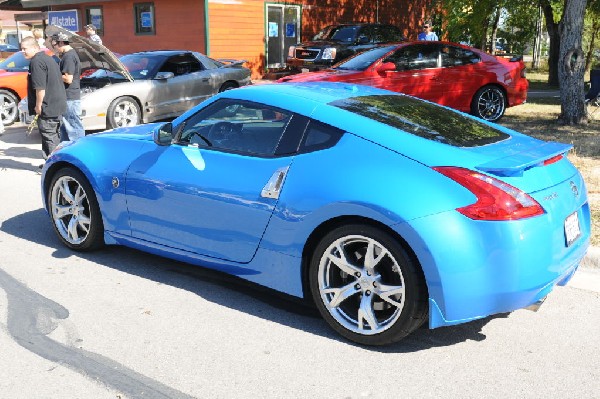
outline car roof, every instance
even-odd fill
[[[189,53],[191,54],[195,52],[188,50],[149,50],[147,51],[143,51],[132,53],[129,54],[134,55],[150,55],[165,56],[169,56],[182,54]]]

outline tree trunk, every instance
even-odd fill
[[[555,86],[558,86],[559,82],[558,73],[558,64],[560,52],[561,33],[558,24],[554,22],[554,17],[552,8],[550,4],[549,0],[539,0],[544,14],[546,22],[546,26],[550,41],[548,59],[549,71],[548,84]],[[564,0],[567,2],[570,0]]]
[[[532,69],[536,70],[540,68],[540,64],[542,44],[542,24],[543,18],[542,9],[540,5],[539,7],[538,18],[536,22],[536,36],[534,42],[533,56],[532,65]]]
[[[597,37],[600,30],[600,21],[594,20],[592,27],[591,37],[588,52],[587,50],[585,65],[585,74],[589,74],[592,66],[593,60],[593,56],[595,49],[595,42]]]
[[[496,52],[496,43],[497,33],[500,17],[501,11],[500,7],[496,7],[495,16],[494,15],[494,20],[491,27],[491,45],[490,52],[493,56]]]
[[[585,62],[582,47],[583,25],[586,4],[586,0],[565,0],[565,5],[562,19],[559,27],[561,40],[560,45],[560,51],[558,67],[559,82],[561,95],[561,113],[559,120],[565,124],[578,124],[587,122],[584,99],[584,82]]]

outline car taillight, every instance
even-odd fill
[[[564,155],[560,154],[556,156],[555,156],[544,161],[543,164],[545,166],[552,164],[561,160],[562,158],[563,160],[563,156]]]
[[[477,198],[476,203],[456,209],[462,214],[472,219],[493,221],[516,220],[541,215],[544,211],[540,204],[524,192],[506,183],[487,175],[463,168],[455,167],[433,167],[436,171],[450,178],[472,192]]]

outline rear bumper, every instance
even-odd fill
[[[566,247],[562,222],[556,223],[548,214],[519,221],[505,222],[475,222],[455,212],[435,215],[409,223],[416,235],[407,237],[405,231],[401,232],[415,251],[425,275],[429,292],[430,328],[459,324],[486,317],[495,314],[509,312],[530,306],[547,296],[556,285],[564,285],[569,281],[587,251],[590,231],[589,207],[586,202],[578,211],[582,233],[578,240]],[[429,242],[419,242],[418,237],[437,237]]]
[[[510,107],[522,104],[526,102],[527,98],[528,87],[529,85],[527,79],[522,78],[517,81],[515,85],[507,88],[507,92],[508,96],[507,95],[508,106]]]

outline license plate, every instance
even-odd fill
[[[579,238],[581,234],[580,226],[577,212],[575,212],[568,216],[565,220],[564,224],[566,243],[568,247]]]

